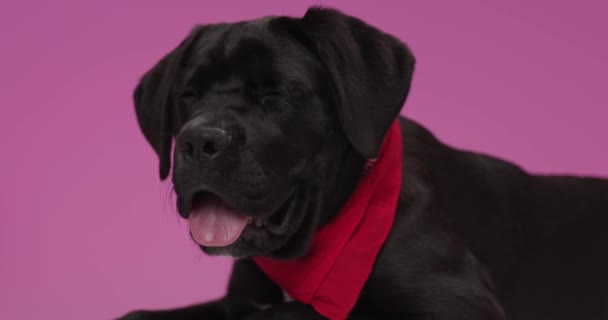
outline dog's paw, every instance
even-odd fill
[[[133,311],[121,317],[116,319],[117,320],[159,320],[158,313],[150,311],[139,310],[137,311]]]

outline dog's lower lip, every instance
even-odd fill
[[[249,217],[248,228],[261,229],[275,235],[280,235],[284,233],[286,228],[287,212],[294,196],[295,192],[290,192],[288,197],[286,199],[278,209],[274,211],[274,213],[269,216],[263,217]]]
[[[292,191],[280,207],[276,210],[274,214],[266,218],[267,222],[265,228],[271,233],[277,235],[284,234],[286,230],[287,226],[287,220],[289,220],[289,214],[290,208],[292,204],[295,200],[293,199],[297,192]]]
[[[263,228],[266,227],[268,222],[267,219],[261,218],[249,218],[248,225],[251,227]]]

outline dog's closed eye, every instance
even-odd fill
[[[201,94],[193,90],[185,90],[179,93],[178,92],[178,96],[184,103],[188,104],[193,103],[200,99],[201,98]]]
[[[258,99],[261,104],[264,105],[274,105],[278,103],[283,99],[284,95],[284,93],[280,91],[269,91],[258,95]]]

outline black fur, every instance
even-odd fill
[[[177,310],[132,312],[121,319],[323,319],[308,306],[295,302],[285,302],[282,292],[248,258],[261,254],[283,260],[305,254],[315,230],[331,219],[355,188],[366,158],[376,157],[383,135],[396,117],[409,91],[414,65],[413,55],[400,41],[358,20],[330,9],[312,8],[302,18],[270,17],[252,21],[198,27],[176,48],[145,74],[135,92],[136,111],[143,133],[159,155],[161,179],[169,176],[171,139],[175,137],[173,176],[180,216],[187,217],[196,198],[212,192],[248,216],[268,220],[269,228],[247,228],[236,243],[222,248],[202,247],[206,253],[236,256],[227,295],[220,300]],[[426,129],[409,120],[400,117],[404,142],[403,183],[394,227],[379,256],[350,319],[608,319],[608,234],[604,229],[608,222],[608,180],[587,178],[530,175],[513,164],[479,154],[454,149],[436,140]]]

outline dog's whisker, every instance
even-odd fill
[[[176,210],[174,199],[174,191],[175,189],[173,183],[169,181],[165,182],[163,182],[161,186],[162,189],[164,194],[162,199],[163,205],[163,212],[172,216],[178,216],[175,214]]]

